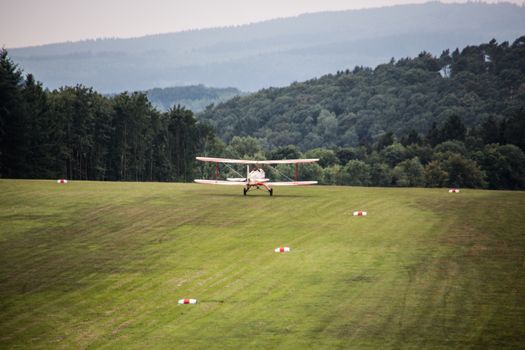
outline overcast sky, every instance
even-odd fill
[[[354,9],[385,6],[410,3],[424,3],[428,0],[82,0],[0,0],[0,45],[9,48],[87,39],[116,37],[123,38],[193,29],[245,24],[273,18],[294,16],[304,13],[335,10]],[[521,5],[525,0],[506,0]],[[445,0],[444,2],[466,2],[459,0],[453,1]],[[504,2],[500,0],[488,0],[487,2]]]

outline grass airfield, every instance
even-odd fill
[[[525,192],[463,190],[458,194],[449,194],[446,189],[429,189],[330,187],[276,188],[273,197],[262,191],[251,192],[244,198],[241,188],[190,184],[74,182],[62,185],[52,181],[28,181],[0,180],[0,349],[46,348],[51,349],[370,349],[523,348],[525,341]],[[197,298],[197,305],[177,305],[180,298]],[[291,253],[274,253],[275,247],[290,245]],[[353,210],[368,210],[367,217],[352,217]]]

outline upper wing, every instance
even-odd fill
[[[256,164],[256,161],[245,160],[231,159],[220,158],[206,157],[196,157],[196,159],[201,161],[208,162],[214,162],[227,163],[246,164]]]
[[[272,186],[293,186],[310,185],[314,185],[318,183],[318,181],[293,181],[291,182],[265,182],[265,184]]]
[[[256,164],[289,164],[308,163],[313,163],[319,161],[319,159],[285,159],[283,160],[268,160],[256,161]]]
[[[245,186],[246,184],[246,182],[240,181],[232,181],[214,180],[210,180],[198,179],[193,180],[197,183],[203,184],[222,185],[240,185]]]
[[[273,160],[249,160],[227,159],[223,158],[203,157],[196,157],[197,160],[208,162],[232,163],[239,164],[285,164],[309,163],[317,162],[320,159],[295,159]]]

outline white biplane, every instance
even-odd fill
[[[313,185],[319,183],[316,181],[298,181],[298,165],[317,162],[320,159],[296,159],[274,160],[245,160],[218,158],[206,157],[195,157],[199,161],[216,163],[215,180],[195,179],[194,181],[201,184],[222,185],[234,185],[243,186],[243,194],[245,195],[252,189],[258,189],[262,188],[266,189],[271,197],[273,194],[273,186],[290,186]],[[264,170],[260,167],[263,165],[271,166],[273,164],[295,164],[295,179],[287,182],[271,182],[266,176]],[[247,166],[246,171],[246,177],[238,178],[228,178],[225,180],[219,180],[219,163],[234,164],[244,164]]]

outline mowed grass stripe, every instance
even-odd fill
[[[261,191],[242,196],[239,188],[176,184],[72,182],[64,186],[48,181],[25,181],[1,180],[0,185],[0,253],[0,346],[11,348],[185,348],[415,348],[516,347],[523,343],[524,315],[524,239],[522,231],[525,210],[524,193],[463,190],[460,194],[449,194],[443,189],[390,189],[337,187],[277,188],[273,198]],[[178,298],[198,298],[198,305],[177,305]],[[272,249],[288,244],[293,252],[278,254]],[[368,217],[352,217],[353,210],[368,210]]]

